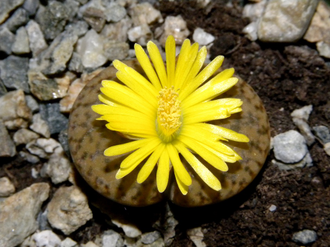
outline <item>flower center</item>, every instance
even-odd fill
[[[157,119],[158,125],[158,129],[164,140],[165,141],[170,141],[173,134],[179,129],[182,124],[180,120],[181,116],[180,101],[177,99],[179,94],[175,91],[173,86],[170,88],[164,87],[159,93],[158,100],[159,98],[158,104]]]

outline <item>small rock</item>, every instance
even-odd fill
[[[78,247],[78,243],[72,240],[72,239],[68,237],[66,238],[61,242],[61,246],[59,247]]]
[[[319,1],[317,0],[308,0],[304,1],[290,0],[269,0],[264,12],[260,20],[258,30],[258,36],[261,41],[270,42],[293,42],[299,40],[303,36],[309,25],[311,18],[312,18],[316,8]]]
[[[24,128],[22,128],[15,132],[14,137],[13,135],[13,139],[14,141],[16,146],[23,144],[26,144],[38,138],[40,136],[34,132]]]
[[[44,164],[40,172],[41,176],[44,177],[50,177],[52,181],[52,183],[57,184],[61,183],[67,180],[72,172],[72,167],[70,162],[66,156],[65,155],[63,150],[62,148],[62,152],[61,152],[57,150],[57,152],[50,155],[48,162],[44,163]]]
[[[41,247],[45,246],[50,247],[60,247],[61,243],[61,239],[53,232],[50,230],[46,230],[33,234],[32,238],[35,242],[37,247]]]
[[[127,33],[130,28],[131,28],[133,24],[131,19],[127,17],[119,21],[120,22],[114,23],[106,24],[102,30],[101,32],[101,36],[105,39],[103,40],[113,40],[119,42],[126,42],[128,37],[127,38]]]
[[[36,217],[40,209],[43,202],[48,198],[49,194],[49,185],[46,183],[36,183],[25,189],[19,192],[14,194],[3,201],[0,206],[0,246],[14,247],[23,242],[26,237],[27,237],[37,230],[37,224]]]
[[[25,92],[28,93],[30,92],[27,77],[26,75],[28,70],[29,60],[28,58],[15,56],[11,55],[12,56],[9,56],[5,59],[1,61],[0,62],[1,78],[6,86],[7,88],[21,89]]]
[[[0,118],[0,138],[1,146],[0,153],[0,157],[12,157],[16,155],[16,149],[15,145],[10,136],[3,122]]]
[[[307,167],[311,167],[313,165],[313,161],[311,157],[309,151],[302,160],[296,163],[289,163],[291,164],[281,162],[276,160],[271,160],[272,164],[276,165],[280,170],[291,170],[299,168]]]
[[[257,22],[262,15],[264,11],[267,1],[266,0],[262,0],[256,3],[249,3],[244,6],[242,15],[245,17],[249,18],[252,22]]]
[[[65,29],[67,33],[72,33],[74,35],[78,36],[79,38],[86,34],[88,30],[88,24],[84,21],[81,20],[74,23],[71,23],[66,26]]]
[[[202,231],[201,227],[196,227],[198,228],[195,228],[187,230],[187,234],[192,241],[193,241],[196,246],[197,247],[206,247],[206,245],[203,241],[204,235]]]
[[[20,8],[16,10],[6,22],[5,24],[8,29],[12,32],[14,32],[20,27],[26,24],[29,20],[28,14],[26,10],[24,8]]]
[[[0,197],[7,197],[14,193],[15,193],[15,187],[11,181],[6,177],[1,177],[0,180]]]
[[[89,81],[97,75],[102,71],[102,69],[98,69],[89,74],[83,74],[81,77],[81,78],[75,80],[70,86],[67,94],[60,102],[60,111],[63,112],[67,113],[71,111],[73,104],[78,96],[80,92],[86,84]]]
[[[24,0],[1,0],[0,5],[0,24],[1,24],[7,19],[11,12],[21,5],[23,4]]]
[[[18,54],[25,54],[30,53],[31,50],[30,49],[29,41],[27,32],[25,28],[26,27],[21,27],[17,30],[15,40],[11,48],[13,53]]]
[[[324,145],[324,150],[329,157],[330,155],[330,142],[325,144]]]
[[[123,19],[127,14],[126,9],[120,5],[114,2],[110,2],[109,4],[108,2],[105,10],[104,13],[105,18],[107,21],[108,22],[117,22]]]
[[[330,8],[324,1],[320,1],[317,7],[316,11],[308,28],[304,36],[304,39],[311,43],[323,41],[330,41],[329,31],[330,21]]]
[[[10,53],[11,55],[11,47],[15,39],[15,35],[11,32],[5,27],[4,27],[0,29],[0,52],[3,52],[9,55]]]
[[[71,71],[77,72],[78,73],[82,73],[84,68],[82,64],[81,58],[79,54],[75,52],[73,52],[72,56],[68,65],[68,69]]]
[[[316,135],[320,140],[322,144],[329,143],[330,141],[330,132],[329,128],[325,127],[327,126],[319,125],[321,126],[317,126],[313,127],[313,129]]]
[[[89,208],[87,199],[85,195],[75,186],[69,187],[62,187],[57,190],[54,195],[52,199],[49,203],[47,208],[48,212],[48,221],[50,222],[51,226],[62,231],[64,234],[68,235],[76,230],[83,225],[89,220],[92,219],[92,212]]]
[[[269,211],[272,212],[276,211],[277,207],[275,205],[271,205],[269,208]]]
[[[105,247],[122,247],[124,246],[124,242],[120,234],[112,230],[108,230],[103,233],[102,240],[102,246]]]
[[[45,120],[44,121],[39,113],[33,115],[32,124],[31,123],[30,127],[34,132],[38,133],[47,138],[51,137],[50,136],[50,132],[48,124]]]
[[[161,14],[159,10],[157,10],[148,2],[144,2],[132,6],[129,10],[129,15],[130,15],[135,26],[148,25],[156,22],[160,23],[164,21]]]
[[[32,118],[31,110],[26,104],[24,93],[22,90],[15,90],[17,91],[12,91],[0,97],[0,120],[1,118],[8,129],[27,128],[28,124]]]
[[[314,135],[313,135],[309,126],[307,122],[310,114],[312,112],[313,108],[312,104],[298,109],[294,110],[291,114],[292,119],[294,123],[298,128],[299,129],[301,134],[305,137],[308,146],[314,143],[315,139]]]
[[[159,40],[162,46],[165,47],[165,43],[168,36],[171,35],[173,36],[175,40],[177,45],[181,45],[186,38],[187,38],[190,33],[187,27],[187,25],[184,19],[179,15],[180,16],[167,16],[165,20],[165,22],[162,27],[158,28],[155,32],[159,33],[155,36],[160,36]]]
[[[206,32],[202,29],[200,28],[196,28],[193,34],[193,40],[203,46],[206,45],[207,45],[213,42],[215,38],[214,36]]]
[[[23,6],[24,9],[27,10],[27,11],[29,15],[30,16],[34,15],[39,6],[39,0],[25,0]]]
[[[39,111],[39,105],[37,101],[30,95],[25,95],[25,98],[27,106],[29,107],[33,114],[34,113],[36,112]]]
[[[284,133],[278,135],[273,138],[272,142],[273,144],[275,157],[276,159],[285,163],[296,163],[302,160],[308,152],[305,140],[303,136],[298,132],[294,130],[291,130]]]
[[[29,163],[36,164],[40,162],[40,159],[36,156],[24,151],[20,151],[19,154],[19,156],[23,158],[25,160],[29,162]],[[32,171],[32,176],[33,178],[37,178],[37,175],[35,175],[36,170]],[[32,169],[34,169],[33,167]]]
[[[48,46],[45,40],[42,32],[38,23],[33,20],[30,20],[26,26],[27,33],[28,33],[30,48],[33,54],[33,56],[37,56],[39,54],[48,47]]]
[[[41,104],[40,107],[40,112],[42,119],[44,119],[48,124],[50,130],[50,134],[57,134],[61,132],[63,130],[67,128],[68,124],[68,118],[62,114],[60,112],[60,107],[59,103],[49,103],[47,104]]]
[[[44,6],[40,5],[36,15],[36,21],[38,22],[46,40],[52,40],[56,38],[63,30],[67,21],[70,19],[70,13],[72,10],[63,3],[62,3],[58,1],[50,1],[47,7],[42,7]]]
[[[152,244],[153,243],[160,238],[161,238],[161,234],[157,231],[155,231],[151,232],[145,233],[141,235],[141,242],[146,245],[148,244]]]
[[[301,120],[308,121],[309,116],[313,109],[313,106],[311,105],[307,105],[309,106],[305,106],[299,109],[294,110],[291,114],[291,117],[296,118],[303,119]]]
[[[69,13],[68,19],[69,21],[73,21],[78,12],[80,4],[75,0],[66,0],[62,3],[66,6],[65,7],[69,9],[68,13]]]
[[[48,139],[44,138],[40,138],[31,142],[26,145],[27,150],[32,154],[36,155],[41,158],[49,158],[52,153],[56,152],[60,153],[64,151],[63,150],[60,144],[55,140],[51,138]]]
[[[321,56],[328,58],[330,58],[330,41],[329,43],[321,41],[319,42],[317,42],[316,46],[318,51]]]
[[[84,5],[79,9],[79,13],[84,19],[92,28],[93,29],[98,32],[101,31],[105,23],[106,19],[105,13],[106,9],[100,0],[93,0],[95,1],[91,1]]]
[[[87,242],[86,244],[82,244],[81,247],[100,247],[93,242],[91,241]]]
[[[244,27],[245,28],[241,31],[244,33],[245,33],[247,38],[252,41],[256,41],[258,38],[257,29],[258,31],[258,23],[256,22],[251,22],[251,23]]]
[[[144,24],[144,25],[137,26],[132,28],[128,30],[128,39],[133,42],[139,43],[140,45],[144,46],[146,45],[148,41],[152,39],[152,33],[148,25]]]
[[[104,44],[104,53],[106,57],[107,57],[109,61],[112,61],[116,59],[120,60],[124,60],[128,55],[129,47],[128,43],[124,42],[109,41]]]
[[[316,241],[317,237],[317,235],[315,231],[311,230],[305,230],[298,232],[294,233],[292,239],[293,241],[304,245],[312,243]]]
[[[78,39],[78,36],[68,32],[63,32],[63,33],[56,37],[48,49],[48,51],[46,51],[50,54],[45,56],[44,59],[48,59],[51,61],[48,67],[41,71],[46,75],[52,75],[57,74],[66,70],[66,65],[72,55],[74,47]]]
[[[82,63],[85,68],[95,68],[103,65],[107,60],[107,59],[103,54],[103,49],[104,41],[102,37],[103,36],[98,35],[94,30],[89,30],[84,37],[78,40],[77,49],[77,51],[80,56],[82,60]]]
[[[115,225],[120,228],[122,228],[126,236],[130,238],[135,238],[139,237],[142,233],[137,227],[137,226],[130,224],[123,223],[118,220],[114,220],[113,218],[112,223]]]

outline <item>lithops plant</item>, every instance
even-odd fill
[[[270,136],[267,115],[260,99],[249,85],[234,75],[234,69],[219,70],[224,56],[218,56],[209,64],[204,66],[206,47],[199,48],[197,43],[191,45],[189,39],[184,42],[180,53],[176,59],[174,38],[170,36],[166,43],[166,66],[155,43],[149,42],[147,46],[150,59],[140,45],[135,45],[137,60],[121,62],[114,61],[112,66],[105,69],[88,83],[77,98],[70,116],[69,133],[69,144],[73,160],[82,177],[97,191],[106,197],[125,205],[144,206],[159,202],[167,198],[177,205],[190,207],[206,205],[230,198],[245,188],[256,176],[262,167],[269,151]]]

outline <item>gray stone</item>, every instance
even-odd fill
[[[321,42],[317,42],[316,46],[318,51],[321,56],[328,58],[330,58],[330,42],[328,43],[329,42],[319,41]]]
[[[60,247],[61,243],[61,239],[53,232],[50,230],[43,230],[45,231],[38,232],[32,235],[32,238],[34,242],[35,242],[37,247],[47,246],[48,247]]]
[[[105,20],[106,18],[107,22],[117,22],[123,19],[127,14],[126,9],[120,5],[114,2],[110,2],[106,7],[106,8],[104,12]]]
[[[34,132],[38,133],[47,138],[51,137],[50,136],[50,132],[49,127],[47,122],[43,119],[42,118],[40,113],[38,113],[33,115],[32,124],[31,123],[30,127]]]
[[[124,42],[109,41],[104,44],[104,53],[108,60],[112,61],[116,59],[120,60],[124,60],[128,55],[129,47],[128,43]]]
[[[329,157],[330,155],[330,142],[325,144],[324,145],[324,150]]]
[[[258,23],[256,22],[251,22],[251,23],[244,27],[242,31],[242,32],[246,34],[246,37],[252,41],[256,41],[258,38],[257,29],[258,31]]]
[[[23,6],[23,8],[27,10],[28,14],[31,16],[35,14],[37,9],[38,9],[40,2],[39,4],[39,0],[25,0]]]
[[[106,21],[105,13],[106,9],[105,7],[100,0],[93,0],[84,5],[79,9],[79,13],[84,19],[92,28],[93,29],[98,32],[101,31]]]
[[[317,0],[269,0],[263,15],[260,20],[258,30],[258,36],[261,41],[270,42],[293,42],[299,40],[303,36],[307,29],[312,18],[316,8],[319,1]]]
[[[37,155],[38,157],[47,159],[55,152],[62,152],[62,148],[60,144],[55,140],[51,138],[48,139],[44,138],[40,138],[31,142],[26,145],[26,149],[32,154]]]
[[[60,133],[63,130],[67,128],[68,124],[68,118],[62,114],[60,112],[60,107],[59,103],[50,103],[46,104],[41,104],[40,107],[40,112],[42,119],[44,119],[48,124],[50,131],[51,135]]]
[[[86,244],[82,244],[81,247],[101,247],[97,245],[93,242],[91,241],[87,242]]]
[[[272,164],[276,165],[280,170],[291,170],[299,168],[309,167],[313,166],[313,162],[309,152],[308,152],[302,160],[298,162],[294,163],[289,163],[291,164],[281,162],[277,160],[271,160]]]
[[[132,27],[133,23],[131,19],[127,17],[116,23],[112,23],[105,25],[101,32],[101,34],[104,38],[106,40],[112,40],[120,42],[126,42],[128,37],[127,38],[127,33],[130,28]]]
[[[32,113],[34,113],[38,111],[39,111],[39,105],[37,101],[30,95],[26,95],[25,97],[27,106],[31,109]]]
[[[31,93],[40,100],[43,101],[47,101],[64,97],[65,93],[60,87],[60,86],[56,79],[46,77],[45,75],[40,72],[30,70],[28,73],[28,80],[30,87]]]
[[[272,142],[274,149],[274,154],[276,159],[285,163],[296,163],[302,160],[308,152],[305,140],[303,136],[298,132],[294,130],[291,130],[284,133],[278,135],[273,138]]]
[[[0,180],[0,197],[7,197],[14,193],[15,193],[15,187],[11,181],[6,177],[1,177]]]
[[[19,156],[30,163],[35,164],[40,162],[40,159],[36,156],[24,151],[20,151],[19,154]],[[35,175],[33,175],[33,171],[35,170],[32,170],[32,171],[32,177],[37,178],[37,176]],[[31,168],[33,169],[35,168]]]
[[[136,4],[129,8],[128,12],[131,17],[133,22],[135,26],[148,25],[156,22],[160,23],[164,21],[160,12],[160,11],[155,9],[150,3],[146,2],[142,3]]]
[[[305,106],[299,109],[294,110],[291,114],[292,119],[293,118],[297,118],[301,119],[305,121],[308,121],[309,116],[313,110],[313,106],[311,105],[307,105],[309,106]]]
[[[0,24],[1,24],[7,19],[11,12],[12,11],[16,9],[18,7],[23,4],[24,0],[1,0],[0,3]]]
[[[29,59],[28,58],[11,55],[12,56],[9,56],[5,59],[1,61],[0,62],[1,78],[6,86],[7,88],[21,89],[25,92],[28,93],[30,92],[27,80],[28,79],[26,75],[28,70],[29,63]]]
[[[108,230],[103,233],[102,240],[102,246],[105,247],[122,247],[124,246],[124,242],[120,234],[112,230]]]
[[[62,231],[63,233],[67,235],[73,232],[85,224],[88,220],[92,219],[92,212],[88,206],[87,197],[82,193],[78,187],[72,186],[70,187],[62,187],[57,190],[54,195],[52,199],[47,206],[48,214],[47,216],[51,226]]]
[[[0,52],[3,52],[9,55],[10,53],[11,55],[11,47],[15,39],[15,35],[11,32],[5,27],[1,27],[0,30]],[[1,5],[1,1],[0,3]]]
[[[69,145],[68,140],[68,134],[67,129],[65,129],[61,131],[58,136],[58,140],[66,154],[67,154],[68,157],[70,157]]]
[[[50,61],[48,66],[44,69],[41,71],[46,75],[52,75],[57,74],[64,71],[66,69],[66,65],[67,63],[70,59],[72,55],[74,47],[78,39],[78,36],[68,32],[63,32],[63,33],[56,37],[55,39],[49,47],[47,53],[48,54],[44,56],[44,59],[49,59]]]
[[[72,21],[77,14],[79,9],[80,4],[78,4],[80,3],[74,0],[65,0],[63,4],[65,5],[65,7],[69,9],[69,15],[68,20]]]
[[[42,32],[38,23],[33,20],[30,20],[26,26],[26,28],[29,38],[30,48],[33,54],[33,56],[37,56],[39,54],[48,47],[48,46],[44,38],[44,36]]]
[[[249,3],[245,5],[244,6],[242,15],[245,17],[249,18],[252,22],[257,22],[262,15],[264,11],[265,7],[267,3],[267,0],[261,0],[261,1],[253,3]]]
[[[13,53],[18,54],[26,54],[31,52],[30,47],[28,35],[26,30],[25,27],[20,27],[17,31],[16,33],[15,40],[11,48]]]
[[[111,219],[112,223],[123,230],[126,236],[130,238],[135,238],[139,237],[142,233],[140,229],[137,226],[130,223],[123,222],[122,220],[118,219]]]
[[[147,24],[143,24],[145,25],[136,26],[128,30],[128,38],[130,41],[138,43],[142,45],[142,46],[146,46],[147,42],[151,40],[153,35],[148,25]]]
[[[44,163],[44,164],[39,174],[43,177],[50,177],[52,181],[52,183],[57,184],[67,181],[72,171],[72,167],[70,162],[67,157],[66,157],[62,148],[63,147],[59,147],[56,151],[56,152],[50,155],[48,162]]]
[[[63,30],[66,24],[70,17],[70,13],[71,9],[67,7],[66,6],[65,4],[58,1],[50,1],[47,7],[43,7],[40,5],[36,15],[36,21],[38,22],[46,40],[52,40],[56,38]]]
[[[23,144],[26,144],[38,138],[40,136],[34,132],[27,129],[22,128],[22,129],[17,130],[14,135],[13,138],[14,141],[16,146]]]
[[[12,91],[0,97],[0,119],[2,119],[6,127],[9,129],[26,128],[32,117],[31,111],[26,104],[24,93],[22,90],[15,90],[17,91]]]
[[[313,129],[316,135],[319,139],[322,144],[329,143],[330,141],[330,131],[328,127],[321,125],[313,127]]]
[[[72,71],[79,73],[82,73],[84,68],[82,64],[81,58],[79,54],[75,52],[73,52],[72,56],[69,63],[68,68],[71,72]]]
[[[304,245],[312,243],[316,241],[317,237],[317,236],[316,232],[312,230],[306,230],[308,229],[298,232],[294,233],[292,239],[293,241]]]
[[[151,232],[145,233],[141,235],[141,241],[142,243],[148,245],[146,244],[151,244],[155,242],[157,239],[161,238],[161,234],[157,231],[155,231]]]
[[[3,201],[0,205],[0,246],[14,247],[23,242],[26,237],[27,237],[37,230],[38,225],[37,224],[36,217],[40,209],[43,202],[48,198],[49,194],[49,185],[46,183],[35,183],[29,187],[9,197]]]
[[[78,54],[79,54],[82,60],[82,63],[85,68],[94,68],[102,66],[107,60],[108,59],[104,56],[103,45],[104,47],[104,42],[103,37],[97,34],[95,30],[89,30],[84,37],[78,40],[77,49]]]
[[[5,24],[8,29],[12,32],[14,32],[20,27],[26,24],[29,20],[28,14],[26,10],[24,8],[20,8],[16,10],[6,22]]]
[[[79,38],[86,34],[88,30],[88,24],[84,21],[81,20],[74,23],[71,23],[66,26],[65,29],[68,33],[72,33],[73,35],[77,35]]]
[[[197,247],[206,247],[206,245],[203,241],[204,235],[202,231],[201,227],[197,227],[197,228],[188,229],[187,232],[187,234],[192,241],[193,241],[196,246]]]
[[[292,119],[294,123],[298,128],[299,129],[301,134],[303,135],[305,139],[307,144],[310,145],[314,143],[315,139],[314,135],[313,135],[309,126],[307,122],[310,114],[312,112],[313,108],[312,104],[298,109],[294,110],[291,114]]]
[[[78,247],[78,243],[72,240],[72,239],[68,237],[66,238],[61,242],[61,246],[59,247]]]
[[[0,118],[0,140],[1,146],[0,153],[0,157],[12,157],[16,155],[16,149],[15,145],[8,132],[2,120]]]
[[[206,45],[207,45],[213,42],[215,38],[214,36],[206,32],[202,29],[200,28],[196,28],[194,31],[193,36],[193,40],[203,46]]]
[[[0,96],[2,96],[6,94],[8,92],[1,78],[1,76],[0,77]],[[1,71],[0,70],[0,75],[1,75]]]

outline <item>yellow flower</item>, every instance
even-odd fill
[[[116,175],[116,179],[121,179],[130,173],[146,159],[139,172],[137,178],[138,183],[144,182],[157,164],[156,182],[159,192],[164,192],[168,185],[170,170],[173,169],[178,187],[183,194],[187,194],[192,179],[181,161],[179,154],[183,157],[208,186],[217,191],[221,189],[221,185],[219,181],[211,172],[194,154],[197,154],[210,164],[219,170],[224,172],[229,169],[226,163],[233,163],[241,159],[237,153],[221,141],[231,140],[241,142],[249,142],[248,138],[244,135],[222,127],[207,123],[209,121],[228,118],[233,114],[241,111],[242,100],[233,98],[214,99],[235,85],[239,79],[233,77],[234,69],[227,69],[214,76],[213,75],[220,67],[224,59],[224,56],[218,56],[201,71],[207,54],[206,46],[200,49],[197,43],[191,45],[189,40],[185,40],[177,60],[176,59],[176,47],[174,38],[170,35],[165,44],[166,58],[166,68],[157,46],[152,42],[147,43],[147,47],[150,59],[139,44],[135,44],[136,56],[147,77],[143,76],[132,68],[117,60],[112,63],[117,70],[116,76],[123,84],[108,80],[102,81],[101,94],[98,99],[104,104],[91,106],[93,110],[102,116],[97,119],[107,121],[106,127],[110,130],[120,132],[132,141],[127,143],[113,146],[105,150],[104,155],[113,156],[132,152],[123,161]]]

